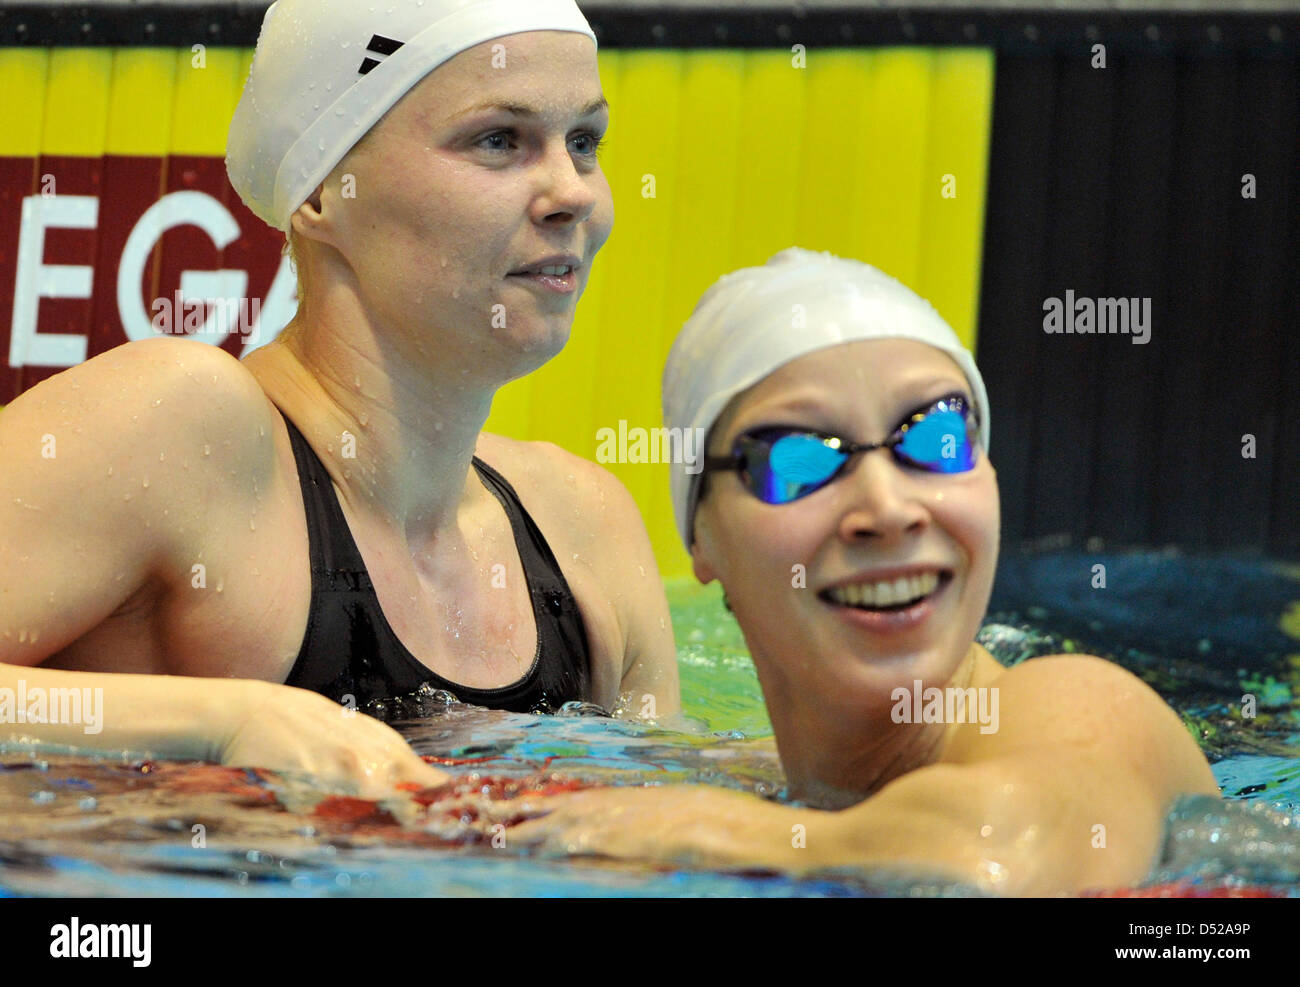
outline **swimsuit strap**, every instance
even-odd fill
[[[306,510],[312,583],[310,612],[301,648],[285,684],[311,689],[338,701],[363,707],[368,702],[408,695],[424,684],[451,692],[464,702],[524,712],[586,698],[589,690],[589,649],[580,610],[547,542],[505,478],[475,456],[473,464],[483,484],[496,496],[509,518],[526,579],[536,625],[538,645],[530,671],[517,682],[496,689],[477,689],[455,683],[434,673],[403,646],[383,614],[370,577],[342,511],[328,471],[300,431],[286,416]]]

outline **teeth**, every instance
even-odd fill
[[[547,266],[540,269],[540,274],[561,276],[570,272],[572,268],[568,266]]]
[[[903,577],[890,581],[842,586],[830,590],[828,595],[837,603],[854,606],[879,607],[890,606],[913,602],[930,594],[938,587],[939,573],[931,571],[909,578]]]

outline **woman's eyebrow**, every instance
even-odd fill
[[[521,104],[497,101],[499,102],[487,102],[473,106],[453,115],[453,120],[478,112],[487,111],[503,111],[513,115],[528,118],[536,117],[541,115],[540,111],[533,107]],[[593,115],[607,109],[609,105],[606,99],[602,96],[591,102],[578,113],[579,118]]]

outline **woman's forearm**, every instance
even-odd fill
[[[81,751],[146,753],[170,759],[217,760],[236,722],[267,684],[248,680],[191,678],[176,676],[80,672],[0,664],[0,743],[30,742]]]
[[[561,852],[655,861],[713,869],[738,870],[760,869],[807,875],[850,872],[865,875],[896,873],[970,885],[1002,893],[1019,857],[990,832],[985,839],[969,821],[969,809],[950,777],[931,778],[959,804],[949,807],[942,797],[917,799],[917,791],[885,791],[847,810],[829,811],[772,804],[747,794],[703,786],[676,786],[598,790],[565,796],[551,813],[516,829],[517,840]]]

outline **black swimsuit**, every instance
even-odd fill
[[[497,689],[476,689],[441,678],[407,651],[388,624],[325,467],[295,425],[286,417],[306,509],[311,567],[311,602],[306,631],[299,654],[285,684],[311,690],[358,708],[384,712],[383,701],[444,689],[466,703],[519,712],[558,709],[564,702],[587,699],[589,688],[589,654],[584,625],[577,604],[549,546],[506,479],[475,456],[473,464],[485,486],[498,498],[510,520],[529,591],[537,630],[537,650],[530,670],[520,681]]]

